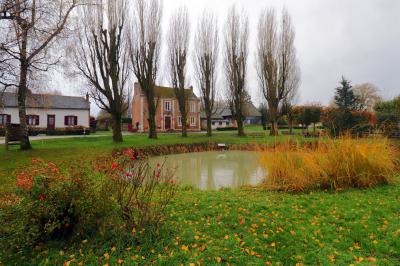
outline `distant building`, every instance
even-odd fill
[[[90,110],[90,103],[88,98],[56,95],[38,94],[28,94],[26,101],[26,115],[27,123],[30,128],[37,128],[51,130],[79,126],[89,128]],[[16,124],[20,123],[19,117],[17,95],[16,93],[5,92],[0,94],[0,127],[4,127],[8,123]]]
[[[182,121],[182,117],[179,110],[179,105],[175,95],[174,89],[169,87],[155,86],[155,95],[156,107],[157,109],[155,118],[157,131],[165,132],[172,131],[180,131],[182,127],[182,123],[186,122],[188,131],[200,131],[200,110],[201,106],[200,101],[193,91],[193,86],[186,90],[186,94],[188,101],[188,108],[187,121]],[[149,132],[149,125],[148,120],[149,118],[147,101],[146,97],[139,84],[135,83],[133,100],[132,103],[132,117],[133,129],[139,132]]]
[[[237,124],[235,120],[229,107],[226,106],[218,108],[212,116],[212,129],[222,128],[229,127],[237,127]],[[247,103],[245,107],[245,115],[244,124],[246,125],[261,124],[261,113],[257,109],[252,103]],[[202,129],[206,129],[207,123],[205,112],[201,112],[201,125]]]

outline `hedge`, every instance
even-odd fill
[[[76,135],[90,135],[90,129],[85,128],[81,127],[74,127],[70,128],[65,128],[52,130],[48,130],[43,128],[30,128],[29,131],[29,136],[36,136],[40,135],[55,136]],[[0,136],[5,136],[5,130],[4,128],[0,128]]]

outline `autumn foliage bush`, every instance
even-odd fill
[[[106,216],[111,206],[107,192],[107,184],[99,181],[96,177],[91,175],[91,171],[82,164],[78,165],[71,163],[70,167],[65,171],[60,170],[55,164],[37,159],[34,159],[31,164],[16,171],[16,191],[13,193],[0,195],[0,219],[3,223],[0,227],[0,249],[9,250],[28,248],[45,241],[69,237],[76,233],[86,233],[96,230],[102,218]]]
[[[339,190],[349,188],[364,188],[373,187],[382,184],[389,184],[398,171],[397,150],[385,138],[353,139],[348,135],[334,139],[323,139],[316,143],[307,145],[301,144],[287,143],[277,144],[275,148],[266,150],[261,152],[261,161],[268,171],[268,175],[264,185],[265,187],[278,190],[298,192],[315,189],[322,189]]]
[[[145,157],[140,157],[133,149],[128,149],[112,158],[110,167],[104,172],[112,182],[113,186],[113,193],[116,199],[118,206],[118,213],[125,223],[125,226],[131,230],[134,228],[134,230],[149,227],[157,228],[164,220],[167,206],[175,195],[176,187],[173,169],[166,168],[162,162],[155,165],[150,165],[149,160]]]

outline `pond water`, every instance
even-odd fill
[[[266,173],[259,160],[259,155],[257,152],[243,151],[228,151],[224,152],[207,152],[180,154],[156,157],[151,159],[153,163],[165,161],[165,166],[176,169],[175,174],[175,178],[178,184],[191,186],[203,190],[217,190],[223,188],[236,188],[245,185],[256,185],[260,183],[265,179]]]

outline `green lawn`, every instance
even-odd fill
[[[69,260],[73,263],[67,265],[117,265],[119,261],[125,265],[146,265],[154,263],[158,265],[199,265],[229,264],[238,265],[263,265],[267,264],[294,265],[298,263],[308,265],[345,265],[362,263],[366,265],[400,265],[400,185],[394,184],[367,190],[352,190],[340,193],[316,192],[305,194],[276,193],[247,188],[232,190],[211,191],[207,192],[181,188],[170,206],[166,223],[159,238],[150,240],[145,237],[134,238],[130,235],[120,235],[108,230],[77,242],[54,242],[37,248],[26,258],[17,257],[11,262],[0,259],[0,265],[62,265]],[[210,139],[201,134],[193,134],[188,138],[182,138],[177,134],[171,135],[161,134],[158,140],[150,140],[144,135],[125,136],[125,143],[116,145],[112,143],[110,137],[47,140],[33,142],[34,150],[27,152],[13,151],[5,152],[4,147],[0,145],[0,180],[2,184],[0,191],[12,190],[15,182],[12,172],[19,165],[27,163],[33,158],[38,157],[58,163],[65,164],[72,160],[83,160],[110,152],[114,149],[126,147],[142,147],[148,145],[182,143],[205,142],[247,143],[252,142],[262,143],[285,139],[259,135],[239,138],[232,132],[220,132]]]
[[[215,192],[205,192],[188,190],[180,191],[169,209],[170,213],[164,230],[160,238],[150,241],[145,238],[115,235],[111,232],[85,239],[78,243],[54,243],[36,250],[32,258],[22,261],[27,265],[60,265],[64,262],[71,261],[85,265],[117,265],[119,260],[123,260],[125,265],[144,265],[152,263],[159,265],[188,265],[199,262],[203,265],[229,264],[238,265],[263,265],[268,262],[283,265],[294,265],[299,262],[308,265],[343,265],[356,264],[362,261],[364,265],[400,265],[400,223],[399,202],[400,186],[387,186],[368,190],[354,190],[336,194],[323,192],[299,195],[245,190],[226,190]]]

